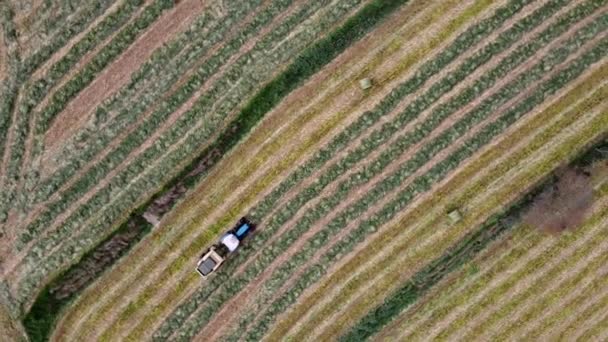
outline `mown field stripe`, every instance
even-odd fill
[[[339,304],[326,304],[327,308],[328,308],[331,310],[332,310],[343,307]],[[315,326],[318,326],[321,322],[322,321],[318,321],[315,323],[310,323],[309,328],[311,328]],[[305,327],[303,327],[302,331],[307,331],[310,330]],[[340,293],[339,297],[340,297],[345,293]],[[296,339],[298,339],[297,336]],[[320,319],[322,320],[321,317]],[[343,279],[342,277],[341,279]]]
[[[454,227],[446,227],[435,220],[431,220],[422,227],[415,228],[418,232],[413,231],[413,227],[398,237],[390,239],[379,237],[379,241],[368,242],[371,248],[359,253],[356,257],[350,260],[345,268],[338,271],[345,279],[352,277],[336,295],[335,299],[325,302],[323,309],[315,311],[314,315],[303,325],[299,326],[298,332],[293,339],[303,339],[305,334],[310,334],[316,322],[320,325],[324,318],[333,317],[328,313],[338,307],[349,312],[349,319],[374,302],[377,295],[379,300],[385,293],[390,292],[395,283],[404,277],[399,270],[405,269],[410,270],[432,256],[424,257],[425,253],[437,253],[443,244],[456,240],[458,235],[463,235]],[[357,304],[356,307],[345,306],[348,299],[356,294],[361,294],[360,300],[367,304]],[[384,246],[382,250],[390,249],[390,253],[375,261],[369,262],[374,254],[382,254],[379,250],[372,246]],[[450,229],[450,236],[441,236],[442,242],[437,240],[436,234],[430,234],[435,229]],[[400,224],[410,227],[413,222],[418,222],[409,215],[399,220]],[[468,215],[463,227],[471,226],[479,218]],[[306,299],[308,305],[312,305],[320,292],[315,290],[315,295]],[[376,272],[374,265],[379,264],[386,265],[381,272]],[[437,217],[442,217],[441,210],[439,214],[435,212],[426,214],[426,216]],[[361,264],[367,264],[364,272],[358,273]],[[388,231],[403,230],[403,226],[396,226]],[[338,287],[328,281],[324,287],[327,293],[327,286]],[[382,276],[382,281],[374,281],[372,286],[370,279],[377,279]],[[408,250],[408,256],[401,257],[403,250]],[[482,187],[483,190],[472,195],[477,196],[487,190]],[[450,194],[450,199],[444,199],[448,202],[452,202],[454,195]],[[496,208],[492,207],[487,210],[496,212]],[[337,317],[338,323],[343,318]],[[487,211],[477,210],[482,213]],[[366,290],[362,287],[370,287]],[[391,262],[396,264],[391,266]],[[309,306],[307,311],[311,310]]]
[[[470,199],[490,188],[488,184],[492,177],[489,175],[501,175],[507,172],[510,167],[542,147],[544,143],[560,132],[562,128],[572,124],[576,116],[593,108],[604,95],[608,89],[604,88],[586,99],[571,110],[566,108],[587,92],[592,91],[594,87],[603,80],[608,69],[604,67],[603,72],[596,72],[587,80],[567,93],[560,99],[530,121],[492,148],[473,161],[446,186],[438,190],[439,196],[444,204],[434,203],[438,201],[432,198],[424,204],[411,215],[405,217],[398,223],[404,225],[408,222],[416,222],[423,220],[416,217],[422,214],[430,216],[441,216],[430,208],[445,207],[450,203],[460,203],[465,199]],[[569,110],[559,121],[553,123],[541,133],[535,135],[534,139],[524,145],[518,143],[533,133],[533,129],[546,123],[564,110]],[[425,227],[441,226],[438,218],[425,220]],[[485,178],[475,180],[476,184],[470,184],[469,179],[475,179],[479,169],[484,169],[483,173]],[[509,155],[507,159],[502,160],[503,151],[509,151],[515,148],[520,150]],[[391,241],[386,239],[375,242],[372,246],[383,246]],[[467,190],[454,194],[457,188],[467,185]],[[352,260],[355,264],[349,263],[351,267],[356,267],[356,260]],[[485,170],[486,165],[490,165],[492,170]],[[375,253],[379,253],[378,248],[372,248]],[[535,177],[528,177],[528,179],[535,179]],[[460,198],[454,198],[456,194]],[[393,250],[399,250],[398,246]]]
[[[418,180],[412,188],[408,186],[402,196],[408,199],[396,198],[391,204],[375,214],[361,226],[354,229],[355,233],[336,244],[322,259],[327,259],[311,268],[302,279],[309,282],[325,272],[326,265],[337,256],[343,255],[345,251],[354,247],[365,235],[375,231],[377,226],[384,220],[389,219],[394,215],[398,208],[407,204],[413,195],[411,191],[420,192],[420,186],[424,189],[430,186],[429,177],[436,178],[432,171],[442,173],[451,168],[440,170],[447,165],[453,166],[457,163],[453,160],[447,159],[431,169],[431,173]],[[409,174],[416,163],[420,161],[422,156],[432,155],[447,145],[444,140],[426,149],[421,150],[412,159],[414,163],[407,163],[401,170],[385,180],[370,192],[370,196],[358,202],[345,211],[328,225],[328,229],[317,234],[308,241],[308,245],[283,267],[291,270],[306,259],[312,253],[332,235],[344,227],[344,225],[363,209],[369,206],[370,201],[374,200],[395,186],[404,174]],[[461,132],[472,124],[476,120],[480,120],[489,109],[488,101],[483,109],[472,116],[468,120],[458,123],[455,128],[441,135],[441,139],[455,139],[454,132]],[[295,296],[289,295],[281,298],[276,305],[271,305],[272,308],[262,323],[261,329],[255,329],[257,334],[265,329],[270,320],[281,310],[285,309],[288,304],[294,300]],[[488,131],[507,126],[504,121],[511,123],[522,113],[516,115],[513,111],[498,122],[486,128],[476,139],[489,139]],[[456,153],[462,157],[467,155],[483,144],[477,141],[469,141],[467,148]],[[554,55],[549,58],[556,62],[567,56],[562,54],[557,60]],[[304,285],[300,281],[295,290],[296,294]],[[288,271],[284,269],[277,272],[279,278]],[[538,67],[531,75],[539,75]],[[513,88],[508,91],[513,92],[517,88]],[[518,106],[518,110],[523,110],[522,106]],[[260,335],[254,335],[253,340]],[[530,106],[530,101],[525,105]],[[520,82],[519,87],[524,85]],[[530,75],[526,75],[528,79]]]
[[[512,115],[517,111],[532,106],[533,103],[543,100],[545,96],[555,92],[564,84],[571,79],[579,75],[589,64],[597,62],[601,56],[605,53],[608,43],[604,41],[600,43],[571,64],[548,82],[544,84],[531,96],[519,105],[514,108]],[[412,298],[401,297],[401,299],[392,296],[382,307],[374,311],[364,318],[359,325],[346,335],[346,338],[357,336],[366,338],[370,336],[372,331],[378,329],[380,325],[386,324],[401,308],[410,304]],[[397,293],[400,293],[412,291],[411,285],[409,284]],[[386,308],[392,312],[391,314],[383,313],[381,308]],[[415,298],[421,294],[414,288]],[[464,147],[464,151],[471,147]]]
[[[197,318],[199,318],[198,315]],[[256,268],[258,267],[257,265]],[[204,312],[207,313],[209,312]],[[268,230],[268,227],[267,228]],[[255,244],[255,241],[254,242]]]
[[[331,123],[334,125],[337,123],[335,122]]]

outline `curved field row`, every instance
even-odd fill
[[[169,285],[167,288],[171,288]],[[231,168],[229,169],[233,169],[235,168]],[[255,144],[252,145],[255,146]],[[253,170],[253,169],[252,168],[252,170]]]
[[[402,281],[426,260],[433,259],[428,253],[441,253],[441,248],[430,250],[423,248],[430,244],[442,245],[459,237],[462,232],[454,227],[445,227],[442,216],[448,206],[461,202],[464,197],[469,201],[485,193],[498,190],[481,186],[495,177],[500,179],[500,172],[496,169],[496,165],[503,165],[502,173],[512,170],[505,165],[516,165],[515,159],[508,162],[501,161],[507,154],[499,157],[506,149],[506,145],[521,141],[521,137],[525,137],[532,133],[531,129],[541,124],[554,115],[556,106],[565,106],[584,91],[588,91],[588,87],[578,87],[577,91],[569,94],[550,109],[521,123],[517,129],[505,135],[502,141],[477,159],[475,159],[438,191],[442,192],[440,204],[432,199],[419,205],[426,209],[419,208],[415,205],[404,214],[404,218],[399,220],[389,231],[393,231],[399,227],[407,227],[402,236],[391,234],[389,239],[380,237],[365,243],[361,251],[343,265],[334,269],[333,275],[316,288],[307,289],[308,295],[286,316],[281,319],[282,323],[277,326],[270,338],[285,334],[289,331],[297,331],[294,338],[303,338],[302,334],[308,334],[316,324],[321,324],[331,310],[338,314],[338,308],[345,310],[348,302],[354,303],[354,298],[361,297],[366,293],[371,296],[371,286],[379,294],[390,292],[385,286],[392,288],[398,285],[400,281],[392,278],[397,275]],[[467,180],[466,196],[455,190],[457,185],[461,185]],[[417,247],[401,257],[399,251],[413,245]],[[467,221],[462,227],[474,227],[473,221]],[[376,269],[379,264],[386,265],[381,271]],[[488,213],[476,209],[479,215]],[[449,235],[441,230],[451,230]],[[298,322],[295,326],[286,322]],[[395,273],[404,269],[409,271]],[[518,147],[526,146],[525,142]],[[338,278],[343,280],[337,283]],[[466,208],[472,208],[467,204]]]
[[[176,132],[177,129],[184,129],[185,120],[191,120],[195,118],[193,115],[196,113],[194,110],[190,110],[183,116],[178,119],[178,122],[182,124],[182,126],[172,127],[172,132],[170,133]],[[153,150],[148,149],[148,157],[150,156],[150,152],[158,153],[163,151],[158,150],[158,147],[162,146],[163,140],[159,141],[156,141]],[[303,43],[296,40],[291,41],[292,46],[288,46],[289,49],[300,48],[297,44],[301,44]],[[189,144],[196,143],[200,144],[200,140],[193,141],[194,136],[187,136]],[[96,194],[93,200],[100,204],[102,204],[100,194]],[[200,101],[196,104],[195,109],[198,110],[205,108],[201,106],[205,103]],[[197,132],[198,135],[204,134],[208,134],[210,131],[210,127],[207,127],[206,130]],[[170,174],[164,173],[156,174],[156,177],[168,177],[172,175]],[[62,231],[58,234],[65,234],[68,230],[66,226],[61,227]],[[139,178],[139,182],[144,182],[149,183],[151,179]],[[220,86],[224,86],[228,85],[226,80],[220,80]],[[181,150],[175,152],[182,153],[188,153],[188,150],[181,149]],[[133,166],[132,164],[128,167],[132,170],[127,169],[126,171],[134,172],[133,171],[134,164]],[[60,235],[54,234],[53,240],[57,241]],[[45,240],[45,244],[48,249],[49,244],[52,240]],[[301,38],[304,39],[312,39],[311,35],[307,35]],[[171,160],[172,164],[176,162],[175,157],[177,156],[173,153],[173,158],[175,158]],[[124,177],[126,174],[122,172],[122,180],[119,179],[118,181],[124,181]],[[143,162],[141,156],[138,160],[139,164]],[[249,87],[252,85],[250,84],[241,84],[241,85]],[[131,194],[125,194],[132,198],[134,194],[130,193]],[[290,50],[290,53],[294,53],[298,50]],[[245,61],[244,59],[241,63],[241,65],[244,65]],[[115,178],[113,180],[115,184],[118,179]],[[250,78],[258,74],[249,75]],[[232,102],[236,100],[233,94],[233,98]],[[168,138],[170,136],[165,135],[164,138]],[[177,137],[174,133],[172,137]],[[204,110],[208,110],[212,108],[207,108]],[[215,88],[216,93],[217,95],[217,88]],[[184,163],[181,159],[179,162]],[[106,194],[108,188],[106,186]],[[330,18],[331,21],[335,19]],[[243,100],[239,98],[238,101]],[[258,70],[259,73],[262,70]],[[276,61],[278,64],[279,60]],[[258,68],[261,66],[257,66]],[[235,105],[237,104],[233,102]],[[146,155],[142,156],[145,157]]]
[[[217,303],[214,303],[210,306],[214,307],[218,305]],[[195,316],[198,318],[196,319],[200,319],[201,316],[199,315]],[[271,249],[273,248],[268,248]]]
[[[438,338],[449,338],[457,340],[466,340],[478,332],[490,333],[493,331],[477,330],[460,330],[467,335],[454,336],[439,330],[439,322],[444,317],[455,316],[455,312],[459,312],[461,320],[455,321],[449,327],[465,328],[465,323],[482,325],[488,322],[482,318],[476,317],[469,311],[474,310],[489,315],[483,303],[488,303],[502,314],[506,314],[511,309],[525,310],[530,308],[519,301],[523,299],[534,300],[536,304],[549,300],[559,300],[555,293],[563,292],[567,293],[584,281],[588,283],[594,278],[602,279],[598,267],[604,267],[606,255],[605,250],[606,246],[605,239],[599,237],[604,235],[606,207],[605,195],[608,188],[605,185],[601,191],[603,197],[597,199],[593,215],[576,232],[565,234],[557,238],[551,237],[534,232],[531,237],[527,231],[530,227],[518,227],[510,242],[513,246],[507,245],[491,251],[491,255],[481,256],[482,260],[473,263],[480,269],[473,275],[468,277],[466,271],[459,272],[456,282],[439,285],[435,292],[437,296],[413,310],[407,312],[378,338],[391,338],[413,340],[427,339],[421,330]],[[499,340],[517,338],[513,331],[505,331],[508,335],[485,335]],[[528,323],[536,323],[534,316],[530,320],[520,321],[521,326],[512,325],[517,329],[523,327]],[[589,248],[595,244],[598,248]],[[505,328],[501,323],[498,327]]]
[[[353,310],[349,310],[349,316],[351,315],[355,315],[354,314]],[[293,290],[290,292],[299,291],[297,290]],[[336,325],[335,327],[340,327],[340,325]],[[343,318],[346,316],[340,316]],[[284,298],[288,298],[290,297],[286,297]],[[327,337],[326,335],[325,337]]]
[[[0,207],[3,211],[11,209],[14,215],[25,208],[25,195],[21,188],[23,184],[21,177],[25,152],[27,143],[33,141],[27,137],[35,133],[33,128],[34,122],[40,122],[41,115],[45,113],[53,114],[73,96],[81,90],[101,68],[124,49],[130,40],[154,20],[162,10],[163,2],[158,0],[155,4],[140,9],[141,0],[131,0],[107,17],[100,23],[64,56],[49,71],[44,78],[29,82],[24,82],[27,75],[24,71],[25,66],[21,62],[19,66],[20,80],[25,83],[19,90],[19,96],[15,105],[10,133],[4,153],[4,164],[6,176],[2,178],[3,196]],[[109,35],[120,28],[128,21],[135,12],[140,14],[94,57],[92,61],[78,70],[77,77],[70,79],[68,83],[55,92],[49,106],[44,107],[41,113],[34,111],[35,107],[47,97],[49,91],[56,82],[60,81],[89,50],[93,49]],[[27,176],[26,186],[29,191],[35,179],[35,174]],[[9,222],[9,226],[16,226],[16,220]],[[29,180],[30,176],[34,178]]]

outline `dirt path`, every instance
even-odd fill
[[[342,284],[346,284],[344,283],[346,282],[342,283]],[[331,297],[330,295],[329,297]],[[310,312],[310,311],[309,310],[309,312]]]

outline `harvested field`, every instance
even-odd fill
[[[603,324],[608,318],[607,293],[599,283],[604,275],[606,184],[601,173],[608,125],[608,3],[604,0],[318,0],[178,0],[124,0],[46,1],[0,2],[0,152],[0,297],[13,320],[19,319],[31,341],[132,341],[423,340],[602,339],[608,333]],[[539,184],[546,184],[559,168],[574,161],[591,169],[589,158],[596,162],[590,175],[596,196],[581,228],[552,237],[524,224],[515,213],[528,207]],[[195,269],[199,257],[244,215],[258,228],[213,274],[202,279]]]

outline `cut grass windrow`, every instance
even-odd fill
[[[6,176],[6,170],[10,153],[10,142],[14,133],[11,128],[15,119],[15,108],[20,86],[24,82],[24,78],[21,73],[21,59],[20,50],[18,44],[16,28],[14,22],[14,12],[11,7],[7,2],[0,2],[0,26],[4,48],[4,70],[5,77],[1,80],[0,87],[0,186],[4,189],[0,193],[0,223],[6,222],[9,204],[13,199],[13,194],[7,191],[7,183],[13,181]]]
[[[396,316],[400,312],[424,294],[448,272],[465,263],[478,251],[482,250],[486,244],[497,237],[493,234],[499,233],[504,229],[510,227],[500,223],[499,214],[488,220],[481,228],[464,239],[441,258],[433,262],[410,280],[406,285],[388,297],[382,305],[371,312],[365,317],[345,335],[340,340],[363,340],[368,338]],[[475,242],[477,239],[477,244],[469,245],[473,248],[467,253],[461,255],[457,253],[461,251],[466,251],[465,246]],[[514,207],[524,207],[526,202],[530,202],[533,198],[530,196]],[[497,227],[500,229],[491,234],[488,234],[490,227]],[[603,215],[599,215],[595,218],[601,219]],[[479,236],[483,238],[478,240]]]
[[[355,77],[355,79],[356,79],[356,78]],[[137,329],[136,328],[136,330],[137,330]]]
[[[89,227],[88,231],[82,232],[83,238],[73,238],[71,247],[64,244],[62,249],[47,259],[48,270],[57,270],[56,262],[63,262],[68,255],[73,256],[74,249],[69,254],[67,248],[75,248],[82,251],[83,245],[91,242],[93,236],[102,236],[104,228],[124,216],[124,208],[130,208],[140,200],[138,196],[151,190],[151,185],[165,181],[173,175],[176,166],[184,164],[190,157],[197,147],[203,144],[215,131],[213,127],[221,123],[223,117],[242,101],[244,94],[255,89],[260,79],[271,76],[268,63],[280,63],[285,59],[289,59],[311,40],[315,38],[315,30],[307,34],[291,40],[271,56],[249,67],[252,72],[242,74],[248,76],[248,81],[239,83],[233,88],[230,78],[221,79],[203,96],[197,100],[193,107],[176,120],[175,124],[148,148],[115,177],[110,182],[102,191],[96,193],[86,205],[79,208],[59,229],[52,232],[44,241],[44,249],[34,246],[31,253],[26,256],[25,263],[31,265],[32,258],[38,259],[44,255],[44,250],[60,244],[67,235],[75,232],[72,227],[91,217],[91,214],[99,214],[97,207],[105,207],[105,217],[98,218],[99,223]],[[340,19],[353,5],[352,0],[350,5],[342,8],[323,18],[314,29],[322,30],[330,22]],[[276,39],[276,35],[283,35],[287,33],[285,29],[276,29],[256,45],[255,49],[263,50]],[[217,96],[225,99],[214,113],[210,113],[214,108],[209,106]],[[241,68],[246,66],[250,57],[243,57],[232,67]],[[166,155],[152,171],[150,160],[158,160],[161,155]],[[174,142],[181,142],[181,148],[167,151],[166,147],[174,145]],[[29,281],[27,286],[20,287],[26,293],[37,281]],[[195,122],[203,120],[207,123],[194,131]],[[114,202],[108,203],[108,197],[120,190],[120,196],[114,195]],[[297,22],[287,20],[280,24],[293,27]],[[258,18],[257,24],[270,20],[269,16]],[[129,186],[131,191],[127,192],[121,188],[132,179]],[[139,139],[147,134],[144,130],[141,135],[135,135],[133,139]],[[41,270],[34,277],[44,276],[45,270]],[[231,89],[228,93],[229,98],[222,96]],[[111,160],[104,167],[109,168]],[[184,134],[189,131],[193,133],[189,135]],[[212,114],[207,118],[206,113]]]
[[[361,252],[338,271],[332,275],[332,278],[325,281],[323,286],[315,290],[314,294],[303,303],[299,302],[295,312],[292,311],[286,321],[288,322],[299,321],[301,317],[312,309],[311,306],[316,304],[321,299],[317,299],[325,293],[334,293],[327,286],[335,287],[339,283],[338,279],[345,279],[355,273],[355,269],[370,259],[366,252],[373,254],[382,251],[376,246],[386,246],[392,241],[387,238],[372,242],[366,249],[365,253]],[[492,153],[486,152],[482,157],[477,159],[473,164],[467,166],[467,172],[458,175],[458,181],[450,181],[450,190],[462,186],[463,181],[471,179],[476,170],[483,167],[499,156],[498,151],[511,149],[504,144],[509,143],[514,143],[521,139],[514,137],[502,142],[498,147],[492,149]],[[552,106],[541,116],[536,116],[533,122],[525,128],[530,129],[539,125],[543,118],[547,119],[552,117],[561,111],[563,107],[570,103],[590,89],[601,80],[602,73],[598,73],[599,77],[594,77],[593,82],[587,83],[576,88],[556,104]],[[367,276],[362,275],[356,283],[349,282],[349,291],[340,291],[339,297],[348,296],[347,292],[360,287],[370,277],[375,273],[372,267],[370,268]],[[397,258],[398,253],[409,244],[401,245],[401,247],[391,247],[392,252],[380,263],[385,263]],[[285,336],[290,326],[286,324],[280,323],[275,329],[270,339],[273,340],[272,336]],[[432,212],[431,208],[446,206],[427,201],[424,207],[416,210],[415,213],[423,213]],[[583,105],[577,108],[577,113],[593,103],[602,94],[597,94],[590,101],[586,101]],[[416,222],[420,219],[409,215],[401,220],[399,226],[404,225],[410,222]],[[526,130],[517,130],[517,136],[525,136],[531,133]],[[480,186],[478,191],[469,192],[471,196],[465,195],[465,197],[470,197],[488,187]],[[454,202],[453,196],[437,196],[449,202]],[[435,220],[428,222],[428,227],[437,226],[441,224]],[[501,164],[514,164],[511,161],[505,162]],[[305,326],[302,326],[302,332],[306,332]],[[442,192],[446,193],[445,188]],[[497,174],[495,171],[491,174]]]
[[[163,10],[172,6],[173,2],[169,0],[158,0],[146,8],[132,23],[128,25],[73,78],[54,93],[48,105],[39,113],[34,113],[34,107],[47,94],[47,80],[43,79],[33,86],[23,91],[24,95],[16,109],[16,120],[13,124],[14,133],[10,148],[10,156],[7,168],[7,173],[14,183],[18,182],[24,156],[26,141],[29,134],[43,134],[55,115],[66,106],[68,102],[90,83],[98,73],[131,44],[138,35],[142,32],[160,15]],[[16,184],[12,184],[8,189],[7,201],[15,201]],[[43,129],[38,129],[34,132],[30,132],[30,122],[32,118],[40,119],[36,122],[43,126]],[[129,19],[130,12],[128,8],[119,13],[119,19],[121,14],[125,16],[125,20]],[[137,9],[140,0],[132,0],[136,3],[130,5]],[[17,207],[23,207],[24,203],[20,203]],[[58,69],[58,73],[62,75],[62,70]],[[67,70],[72,65],[68,62]],[[74,63],[83,56],[79,56]]]
[[[271,306],[263,320],[246,338],[253,339],[260,338],[272,320],[297,298],[293,293],[299,293],[326,272],[325,266],[343,255],[357,244],[362,241],[365,236],[375,231],[380,224],[389,220],[415,197],[415,193],[425,192],[436,180],[440,179],[453,168],[487,142],[496,134],[504,129],[530,110],[547,96],[553,93],[569,80],[577,76],[588,66],[598,60],[606,47],[607,42],[595,47],[586,53],[584,57],[572,63],[550,80],[541,85],[538,91],[517,105],[498,120],[484,128],[479,135],[468,141],[455,153],[435,166],[426,174],[416,179],[413,184],[407,187],[392,201],[369,219],[353,230],[352,234],[337,243],[321,258],[321,262],[309,268],[288,295],[284,296]],[[383,181],[368,196],[355,204],[345,211],[329,224],[327,229],[319,233],[309,241],[319,246],[319,240],[326,241],[347,223],[353,214],[369,206],[371,201],[382,196],[387,190],[396,185],[405,172],[411,171],[406,168]],[[537,65],[536,72],[532,71],[526,77],[536,74],[542,70],[548,60],[558,58],[554,62],[565,58],[568,53],[563,53],[569,49],[563,47]],[[465,131],[470,127],[465,120],[439,137],[448,140],[456,132]],[[492,102],[487,103],[481,106],[478,115],[492,108]],[[443,143],[440,139],[437,145],[430,147],[436,150],[442,148]],[[299,257],[304,258],[310,251],[305,248]],[[417,161],[417,156],[424,156],[424,149],[411,159]],[[294,260],[300,261],[297,256],[289,261],[294,266]],[[520,85],[526,82],[515,82]],[[515,89],[511,88],[507,93]]]
[[[331,149],[322,150],[312,161],[296,171],[295,176],[282,183],[265,201],[259,209],[252,210],[253,215],[259,217],[258,212],[269,211],[271,206],[280,196],[284,192],[295,183],[304,178],[311,172],[312,166],[317,164],[321,165],[332,156],[328,151],[336,150],[348,143],[349,138],[373,123],[374,116],[379,117],[399,102],[400,96],[413,91],[424,82],[425,78],[437,72],[454,58],[467,49],[467,44],[473,44],[480,39],[480,32],[488,32],[497,27],[509,17],[520,9],[524,4],[516,2],[508,11],[500,12],[494,17],[485,21],[471,29],[457,39],[461,46],[453,45],[437,59],[426,64],[416,78],[407,82],[389,96],[389,100],[381,103],[379,110],[368,112],[356,123],[348,128],[346,132],[342,134],[330,144]],[[251,244],[262,244],[273,232],[271,227],[266,227]],[[211,280],[219,284],[223,283],[222,274]],[[194,301],[189,301],[186,305],[192,310],[198,305],[192,305]],[[237,258],[245,258],[248,253],[245,249]],[[198,294],[197,297],[208,297],[204,294]],[[266,262],[272,257],[265,256]],[[279,223],[275,230],[281,225]],[[210,289],[207,287],[202,291]],[[240,264],[239,261],[233,264]],[[226,274],[231,273],[227,270]],[[210,287],[214,287],[212,283]]]
[[[434,130],[445,117],[438,113],[445,115],[449,115],[452,113],[443,111],[442,110],[452,105],[448,103],[434,111],[428,121],[420,123],[413,133],[409,133],[404,136],[397,139],[394,145],[384,152],[377,161],[369,163],[373,166],[372,172],[366,174],[365,172],[353,174],[347,182],[357,181],[362,183],[367,181],[376,173],[386,167],[386,163],[390,160],[396,160],[398,156],[409,148],[408,141],[411,137],[415,137],[412,143],[416,143],[418,139],[425,136],[424,132],[430,132]],[[261,291],[267,295],[262,297],[262,299],[257,299],[264,302],[274,295],[279,289],[275,283],[271,283],[264,286],[265,291]],[[472,87],[478,89],[481,93],[485,90],[484,86],[475,83]],[[338,186],[339,191],[348,191],[349,186],[345,186],[344,183]],[[454,98],[461,101],[462,96]],[[507,31],[506,34],[513,35],[512,32]],[[278,281],[284,284],[284,279]],[[247,323],[244,322],[240,325],[242,326]],[[507,68],[512,71],[513,67]],[[336,196],[339,198],[335,201],[339,201],[340,196]],[[390,156],[383,160],[382,158]]]
[[[393,187],[402,182],[401,178],[410,174],[419,166],[422,159],[414,157],[412,161],[404,165],[400,171],[382,182],[371,191],[371,196],[363,199],[344,211],[328,225],[328,229],[341,229],[346,223],[355,219],[359,213],[382,196]],[[285,275],[290,273],[305,261],[310,258],[313,253],[328,240],[330,232],[321,231],[308,241],[301,252],[296,254],[291,260],[278,269],[269,282],[274,285],[280,285],[285,279]],[[287,233],[288,237],[280,241],[284,244],[288,244],[296,239],[296,235],[302,234],[302,229],[307,229],[309,222],[318,219],[319,210],[307,213],[295,229]],[[416,157],[432,155],[448,145],[440,140],[434,146],[435,152],[422,150]],[[373,221],[388,217],[395,212],[387,212],[385,207],[385,212],[372,216],[370,226],[374,228],[378,225]],[[465,132],[473,122],[469,119],[460,122],[456,127],[456,132]],[[327,205],[319,205],[321,211],[336,205],[332,202],[335,196],[330,199],[324,199]],[[343,254],[333,246],[325,257],[332,259],[332,255]],[[203,321],[211,309],[207,309],[196,316],[196,320]],[[448,131],[442,135],[443,139],[455,139],[458,135]],[[210,307],[218,307],[225,298],[219,299],[215,298],[210,303]],[[301,289],[290,290],[291,300],[295,297],[292,293],[299,293]],[[271,247],[266,250],[274,251],[281,250],[282,246]],[[366,178],[368,174],[362,173],[355,178]],[[537,67],[536,76],[541,77],[540,69]],[[242,279],[232,279],[233,285]],[[520,82],[517,86],[525,86],[525,82]],[[479,120],[483,117],[478,113],[477,119]],[[261,266],[259,262],[253,266]],[[321,263],[324,267],[328,262]],[[487,109],[481,112],[489,113]],[[231,292],[234,288],[223,293]],[[497,129],[496,125],[490,129]],[[341,190],[348,191],[347,187]],[[491,105],[486,104],[486,109]],[[256,335],[253,339],[260,337]],[[350,241],[352,247],[353,240]],[[511,91],[518,88],[514,87]]]

